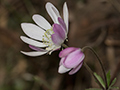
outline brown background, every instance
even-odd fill
[[[32,51],[28,47],[28,45],[22,42],[19,37],[24,34],[20,26],[21,22],[29,22],[34,23],[32,19],[32,15],[37,13],[43,15],[48,21],[52,23],[52,21],[48,15],[45,9],[45,4],[49,1],[55,5],[58,9],[62,16],[62,10],[63,4],[65,0],[0,0],[0,90],[84,90],[91,87],[100,87],[96,83],[94,79],[83,66],[77,73],[71,76],[67,74],[60,74],[57,72],[58,70],[60,58],[58,57],[59,51],[53,52],[51,56],[45,55],[38,57],[29,57],[24,55],[20,53],[21,50],[28,51]],[[66,0],[68,7],[69,11],[69,29],[68,40],[67,45],[81,48],[85,46],[90,46],[94,48],[99,55],[102,61],[107,73],[111,69],[111,78],[117,77],[117,81],[115,85],[120,87],[120,0]],[[86,50],[85,55],[85,62],[90,66],[92,70],[96,72],[100,75],[103,75],[99,64],[95,56],[88,50]]]

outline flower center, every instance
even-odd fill
[[[45,49],[48,50],[51,48],[52,48],[53,43],[51,37],[51,36],[54,32],[53,33],[53,28],[51,27],[50,29],[46,30],[44,34],[42,39],[44,44],[49,46]]]

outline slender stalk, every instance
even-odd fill
[[[62,47],[67,48],[68,46],[66,44],[62,44]]]
[[[89,72],[96,80],[102,89],[105,90],[101,83],[99,81],[96,77],[93,72],[88,65],[84,62],[83,64],[84,66]]]
[[[106,90],[108,89],[107,80],[107,79],[106,75],[105,70],[101,61],[98,55],[91,47],[87,46],[86,46],[82,48],[82,51],[85,51],[85,49],[90,49],[94,54],[97,58],[97,59],[99,62],[103,72],[105,82],[106,86]]]

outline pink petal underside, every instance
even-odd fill
[[[30,45],[28,46],[33,50],[39,51],[43,51],[43,52],[47,50],[41,48]]]
[[[64,28],[65,32],[67,32],[65,23],[62,18],[58,17],[58,20],[61,26]]]
[[[53,25],[53,30],[55,34],[59,36],[60,38],[64,40],[65,38],[65,30],[60,26],[62,25],[56,24]]]
[[[63,42],[63,40],[62,39],[57,36],[59,35],[54,34],[52,35],[51,36],[53,42],[56,46],[60,46]]]
[[[61,58],[59,65],[62,65],[65,59],[65,57]]]
[[[83,63],[82,61],[78,66],[72,69],[69,73],[69,75],[73,75],[74,74],[82,67]]]
[[[52,36],[52,41],[53,41],[55,45],[59,45],[62,44],[65,39],[66,35],[65,37],[65,30],[61,27],[62,26],[58,24],[54,24],[53,27],[54,34],[52,34],[51,38]]]
[[[72,52],[80,48],[69,47],[65,49],[60,52],[59,55],[60,58],[64,57],[68,55]]]
[[[79,63],[81,63],[82,62],[84,58],[83,59],[84,55],[79,49],[69,54],[63,64],[64,64],[65,67],[69,68],[73,68],[79,65]]]

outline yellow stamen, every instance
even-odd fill
[[[44,34],[42,39],[44,44],[50,46],[48,47],[52,47],[53,43],[51,37],[51,36],[54,32],[53,33],[53,28],[51,27],[50,29],[46,30]],[[46,48],[46,50],[50,50],[50,48]],[[46,39],[47,39],[47,40],[46,41]]]

